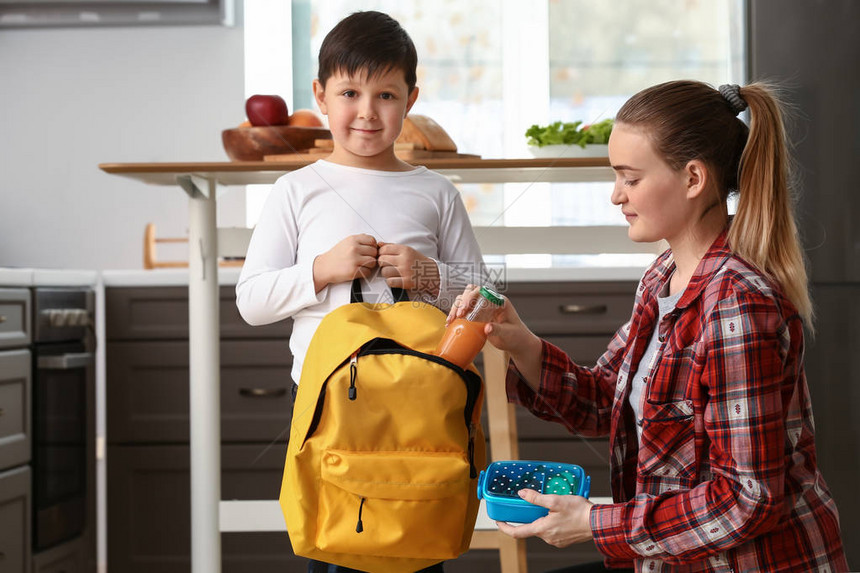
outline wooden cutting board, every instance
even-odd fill
[[[405,161],[420,159],[447,159],[458,158],[479,159],[480,155],[458,153],[456,145],[442,127],[431,118],[421,115],[409,114],[404,121],[401,133],[394,145],[395,153],[397,157]],[[263,157],[263,161],[273,161],[316,160],[331,153],[334,143],[332,139],[319,139],[314,142],[314,147],[296,153],[269,155]]]
[[[396,156],[402,160],[407,161],[418,159],[448,159],[457,158],[480,159],[481,155],[467,154],[461,154],[454,151],[437,151],[411,148],[409,149],[395,149]],[[331,149],[319,148],[312,148],[306,152],[286,154],[267,155],[262,158],[267,162],[277,162],[303,160],[314,161],[326,157],[331,153]]]

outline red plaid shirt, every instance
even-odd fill
[[[544,341],[540,393],[533,393],[512,366],[507,378],[508,397],[544,419],[560,422],[576,433],[591,436],[610,435],[613,504],[595,505],[591,511],[591,526],[596,546],[607,558],[607,565],[635,564],[637,571],[831,572],[847,570],[835,504],[816,464],[813,417],[803,366],[803,328],[796,310],[772,284],[728,250],[723,233],[706,253],[675,309],[658,324],[658,296],[675,268],[670,252],[663,254],[645,273],[637,289],[632,319],[619,330],[594,368],[576,366],[561,350]],[[646,378],[641,445],[637,441],[633,411],[629,403],[630,382],[654,328],[661,344],[654,365]]]

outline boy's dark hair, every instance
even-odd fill
[[[318,79],[324,87],[328,79],[333,73],[342,72],[352,76],[359,72],[366,73],[368,78],[396,69],[403,70],[410,93],[416,84],[417,53],[411,38],[398,22],[386,14],[375,11],[362,11],[354,13],[340,21],[326,36],[320,49]]]

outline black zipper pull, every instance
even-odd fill
[[[355,383],[357,375],[357,360],[358,350],[350,357],[350,383],[348,391],[348,399],[354,401],[356,398],[357,393]]]
[[[362,513],[364,502],[365,504],[366,498],[362,496],[360,503],[358,515],[358,519],[355,531],[358,533],[362,533],[363,531]]]

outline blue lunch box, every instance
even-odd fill
[[[543,494],[576,495],[588,498],[590,491],[590,478],[580,466],[574,464],[534,461],[495,461],[479,473],[477,497],[486,501],[487,514],[492,520],[521,523],[529,523],[548,514],[548,509],[529,503],[516,494],[520,489],[531,489]]]

